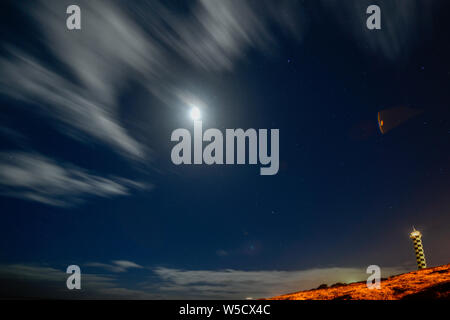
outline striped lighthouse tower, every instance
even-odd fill
[[[426,268],[426,262],[423,247],[421,238],[422,234],[414,228],[414,231],[410,234],[410,238],[413,239],[414,246],[415,252],[418,268],[419,270],[422,269]]]

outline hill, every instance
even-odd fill
[[[398,275],[381,280],[381,289],[368,289],[365,281],[348,284],[337,284],[330,287],[297,292],[274,297],[269,300],[389,300],[412,299],[450,299],[450,264],[434,267]]]

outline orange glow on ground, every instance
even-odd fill
[[[322,289],[316,289],[283,295],[270,298],[270,300],[388,300],[411,299],[450,299],[450,264],[432,268],[428,268],[421,270],[390,277],[387,279],[381,279],[381,289],[368,289],[365,281],[344,285]]]

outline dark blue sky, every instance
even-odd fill
[[[429,266],[449,263],[449,212],[450,72],[447,9],[443,2],[397,1],[321,1],[253,2],[212,1],[185,3],[177,0],[164,4],[153,1],[128,4],[107,1],[97,5],[81,2],[82,30],[68,31],[65,27],[65,3],[50,0],[28,4],[7,1],[1,5],[0,156],[0,279],[14,288],[14,278],[25,282],[23,295],[64,297],[59,288],[44,293],[31,288],[35,274],[49,273],[47,281],[53,284],[69,264],[76,264],[91,277],[108,277],[84,291],[103,297],[110,288],[122,288],[119,297],[238,297],[281,293],[314,286],[323,282],[361,280],[368,265],[377,264],[388,273],[414,269],[415,260],[409,234],[413,226],[422,231]],[[259,176],[259,165],[174,165],[171,161],[171,132],[179,127],[194,131],[188,105],[192,99],[201,103],[203,128],[276,128],[280,130],[280,171],[274,176]],[[376,2],[382,9],[382,30],[369,31],[365,28],[366,6]],[[396,124],[390,132],[380,133],[377,114],[384,109],[385,123]],[[232,285],[213,281],[226,271]],[[253,292],[242,284],[247,281],[260,283]],[[287,274],[277,288],[277,271]],[[408,117],[409,110],[417,110],[416,116]]]

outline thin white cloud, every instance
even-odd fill
[[[83,200],[87,196],[110,197],[127,195],[132,188],[146,188],[146,185],[138,183],[131,184],[120,178],[105,178],[88,172],[73,165],[56,163],[55,161],[38,154],[19,152],[0,152],[0,193],[4,195],[35,201],[55,206],[67,206],[76,204]]]
[[[113,111],[100,102],[88,98],[89,95],[82,95],[83,89],[76,86],[52,71],[47,69],[32,58],[25,55],[19,51],[11,49],[11,54],[15,57],[8,60],[0,61],[2,72],[2,88],[3,92],[13,96],[41,106],[47,115],[61,121],[65,126],[72,127],[72,131],[65,129],[65,133],[83,139],[82,135],[76,133],[73,129],[77,129],[86,136],[88,135],[105,142],[131,157],[144,157],[144,148],[126,133],[125,129],[117,122],[117,117]]]
[[[115,260],[110,264],[100,263],[98,262],[86,263],[85,266],[102,268],[111,272],[117,273],[124,272],[128,271],[128,269],[142,269],[143,267],[133,262],[124,260]]]
[[[65,285],[68,275],[65,271],[52,267],[33,264],[20,264],[0,265],[0,297],[16,297],[94,299],[226,299],[266,298],[297,291],[311,289],[325,283],[329,285],[339,282],[347,283],[366,280],[368,276],[365,272],[365,268],[320,268],[304,270],[280,271],[248,271],[228,269],[224,270],[184,270],[160,267],[155,269],[144,268],[134,262],[123,260],[114,260],[111,264],[99,263],[81,264],[81,271],[82,291],[78,293],[74,291],[67,290]],[[142,271],[144,277],[152,280],[136,283],[128,283],[126,287],[120,285],[128,275],[125,271],[131,272],[138,269]],[[398,274],[408,271],[404,268],[393,268],[381,267],[382,277]],[[97,274],[84,272],[86,267],[99,267],[113,274]],[[115,269],[116,267],[125,269]]]
[[[193,5],[192,14],[187,17],[181,17],[167,10],[163,6],[153,5],[154,18],[149,23],[157,32],[158,38],[165,43],[174,51],[193,64],[210,71],[231,70],[236,62],[244,58],[249,48],[256,48],[262,51],[270,50],[270,46],[277,45],[271,29],[274,25],[297,36],[295,39],[299,41],[302,22],[299,18],[300,11],[293,1],[259,1],[255,2],[235,0],[199,0]],[[163,24],[170,25],[170,30],[163,29]]]
[[[59,72],[43,63],[34,55],[16,48],[9,48],[9,57],[0,59],[1,91],[5,94],[27,100],[42,107],[43,113],[62,122],[61,131],[81,139],[91,137],[108,144],[124,155],[137,159],[145,158],[146,148],[130,135],[120,122],[118,110],[119,91],[129,79],[152,74],[157,52],[138,27],[133,24],[127,17],[104,2],[82,2],[83,30],[76,32],[67,32],[65,24],[67,1],[49,2],[45,0],[33,3],[24,4],[24,9],[40,26],[42,41],[51,51],[63,66],[60,70],[67,68],[64,73]]]
[[[160,296],[143,291],[126,288],[119,286],[117,277],[109,275],[104,275],[85,273],[81,268],[81,290],[71,290],[67,289],[66,284],[67,279],[70,275],[63,270],[47,266],[38,265],[16,264],[9,265],[5,264],[0,265],[0,298],[33,298],[40,299],[44,298],[49,299],[154,299]]]
[[[274,42],[269,25],[276,24],[286,30],[295,30],[298,20],[288,1],[277,2],[261,1],[254,3],[239,1],[202,0],[191,3],[192,14],[188,16],[176,14],[165,6],[164,2],[141,3],[121,7],[120,3],[97,1],[78,1],[82,16],[82,30],[69,31],[65,28],[66,8],[73,2],[64,0],[60,1],[40,1],[20,4],[21,9],[36,22],[40,43],[47,47],[58,64],[45,64],[35,53],[23,48],[9,47],[9,54],[0,59],[0,92],[30,102],[41,107],[43,115],[52,117],[61,122],[60,128],[63,132],[79,139],[93,138],[109,145],[119,152],[135,159],[144,159],[148,151],[145,145],[129,133],[121,122],[119,111],[121,107],[119,100],[120,93],[130,80],[137,80],[158,97],[166,99],[176,98],[179,86],[184,87],[178,81],[179,67],[171,61],[174,55],[198,67],[212,71],[231,69],[237,60],[244,58],[246,52],[252,47],[267,50]]]
[[[22,280],[39,281],[49,281],[53,282],[60,281],[64,281],[63,284],[69,275],[64,272],[49,266],[30,265],[22,264],[14,264],[12,265],[0,265],[0,276],[3,278],[17,278]],[[87,280],[87,283],[95,285],[111,286],[113,278],[101,275],[85,274],[83,276],[84,280]]]
[[[185,87],[179,80],[182,69],[178,63],[174,63],[173,57],[178,57],[194,66],[207,71],[233,70],[237,61],[244,60],[249,49],[256,49],[262,52],[273,52],[277,45],[274,29],[280,30],[296,41],[301,40],[305,29],[305,9],[300,3],[285,1],[200,0],[189,3],[189,13],[183,14],[170,9],[163,1],[134,3],[123,6],[119,3],[98,1],[77,1],[82,10],[82,29],[78,31],[69,31],[65,28],[66,8],[72,1],[59,1],[38,1],[20,5],[25,13],[36,22],[40,43],[47,47],[59,64],[50,67],[29,50],[10,47],[8,55],[0,59],[0,91],[5,94],[30,101],[40,106],[44,114],[61,121],[61,131],[80,139],[93,138],[109,145],[119,152],[135,159],[144,159],[148,153],[146,145],[127,130],[121,121],[119,97],[122,89],[132,80],[137,80],[155,95],[167,101],[180,100],[179,93]],[[323,6],[329,10],[329,15],[353,35],[361,46],[376,54],[381,54],[390,59],[397,59],[413,45],[417,32],[423,32],[423,19],[429,18],[433,4],[418,0],[405,1],[399,0],[384,1],[380,3],[382,10],[382,30],[372,32],[365,28],[366,8],[371,2],[367,0],[348,1],[323,1]]]
[[[378,1],[375,3],[371,0],[349,0],[345,1],[333,0],[322,0],[323,7],[329,10],[328,14],[331,18],[336,20],[345,31],[355,37],[355,42],[368,53],[382,56],[390,60],[395,61],[407,54],[418,41],[424,41],[427,36],[427,31],[430,31],[429,23],[433,8],[437,2],[416,0],[396,0]],[[381,8],[381,30],[368,30],[366,26],[366,21],[369,16],[366,12],[367,7],[376,3]]]
[[[332,284],[338,282],[346,283],[366,280],[368,276],[364,268],[322,268],[305,270],[283,271],[246,271],[229,269],[216,271],[206,270],[184,270],[160,267],[153,271],[162,279],[162,284],[158,290],[173,298],[208,299],[245,299],[246,297],[265,298],[288,293],[315,288],[321,284]],[[404,268],[382,268],[382,277],[404,272]]]

